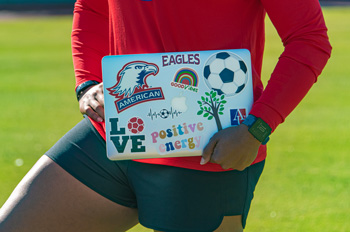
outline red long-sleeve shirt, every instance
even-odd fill
[[[175,0],[171,1],[155,0],[77,0],[75,5],[72,38],[72,47],[77,86],[88,80],[102,81],[101,66],[102,56],[109,55],[207,50],[234,49],[244,48],[250,50],[252,57],[252,65],[254,96],[254,103],[250,113],[261,118],[271,126],[273,130],[286,118],[302,99],[317,79],[330,56],[331,48],[327,35],[327,30],[318,0],[295,0],[291,1],[269,0]],[[264,22],[266,11],[276,28],[285,48],[264,91],[261,80],[261,72],[265,38],[264,31]],[[183,157],[139,160],[143,162],[175,166],[208,171],[223,171],[219,165],[210,163],[205,165],[199,165],[200,157]],[[266,147],[261,145],[255,163],[264,160],[266,156]],[[104,124],[91,121],[100,134],[105,138],[105,129]]]

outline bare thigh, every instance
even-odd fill
[[[241,222],[242,218],[240,214],[239,216],[225,216],[220,226],[213,232],[243,232],[242,221]],[[162,232],[160,231],[154,230],[154,232]]]
[[[225,216],[221,224],[217,230],[214,231],[216,232],[243,232],[242,221],[242,216],[240,215],[238,216]]]
[[[0,210],[0,232],[31,232],[35,231],[37,232],[48,231],[53,232],[60,231],[71,232],[82,231],[86,232],[93,231],[101,231],[108,232],[125,231],[132,227],[138,223],[138,214],[136,209],[129,208],[115,203],[101,196],[78,181],[58,165],[46,156],[42,156],[39,160],[27,174],[15,189],[9,198]]]

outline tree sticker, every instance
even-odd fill
[[[215,119],[218,130],[218,131],[222,130],[222,127],[219,115],[223,115],[224,108],[224,104],[228,101],[224,100],[225,96],[224,94],[220,96],[219,95],[218,96],[216,91],[212,91],[209,93],[210,92],[205,92],[205,96],[201,96],[201,101],[196,101],[199,105],[200,109],[197,113],[197,115],[202,115],[209,120]]]

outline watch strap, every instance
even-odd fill
[[[87,81],[79,85],[76,89],[76,95],[78,102],[82,96],[83,95],[81,95],[84,90],[89,87],[95,85],[99,84],[99,82],[91,80]]]

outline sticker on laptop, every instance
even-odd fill
[[[247,67],[245,63],[241,58],[230,52],[222,52],[211,55],[205,64],[203,72],[205,82],[209,88],[216,91],[220,95],[224,94],[228,97],[234,96],[242,92],[246,85],[248,80],[248,71]]]
[[[151,75],[155,76],[159,73],[159,68],[156,64],[143,61],[134,61],[126,64],[123,67],[117,74],[117,82],[114,86],[107,88],[110,94],[116,98],[115,104],[118,114],[125,110],[131,107],[144,102],[151,101],[160,100],[164,99],[164,95],[161,87],[149,88],[146,79]]]
[[[188,68],[183,68],[179,70],[178,70],[175,75],[174,80],[170,83],[172,87],[173,87],[185,90],[185,91],[189,91],[197,93],[198,91],[198,82],[199,80],[197,72],[195,70]]]

